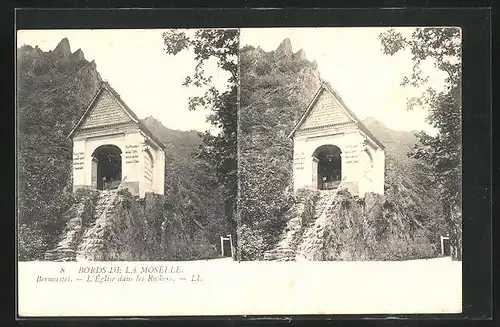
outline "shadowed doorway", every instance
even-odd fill
[[[313,182],[319,190],[336,189],[340,183],[342,175],[341,152],[340,148],[334,145],[323,145],[316,149],[313,155],[313,162],[316,167],[314,173],[313,178],[318,180]]]
[[[104,145],[97,148],[92,155],[92,185],[99,190],[116,189],[120,184],[122,177],[122,161],[120,148],[114,145]]]

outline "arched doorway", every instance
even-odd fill
[[[318,189],[322,190],[333,189],[337,188],[340,183],[342,176],[341,149],[334,145],[324,145],[317,148],[313,154],[313,160],[315,167],[313,167],[313,179],[317,179],[317,181],[313,181],[317,186]]]
[[[92,185],[99,190],[116,189],[120,185],[122,178],[122,161],[120,148],[114,145],[104,145],[97,148],[92,155]]]

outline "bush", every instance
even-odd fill
[[[99,195],[99,193],[97,190],[86,188],[79,188],[74,193],[73,192],[75,201],[80,201],[84,199],[89,198],[95,203],[95,202]]]
[[[36,226],[29,226],[26,224],[20,224],[18,230],[18,259],[21,261],[26,261],[43,260],[45,252],[48,250],[48,245],[46,241],[43,236],[42,230]]]
[[[253,230],[244,224],[239,227],[239,241],[238,246],[240,253],[240,259],[244,261],[251,260],[259,260],[263,259],[263,254],[266,248],[266,244],[262,235],[258,230]]]
[[[355,199],[348,193],[338,193],[336,200],[326,217],[325,224],[318,229],[316,233],[311,234],[304,239],[303,254],[310,260],[343,261],[362,260],[404,260],[428,258],[435,256],[437,252],[436,246],[431,243],[426,228],[414,227],[415,214],[413,208],[399,202],[389,201],[383,196],[371,194],[363,199]]]
[[[132,197],[132,195],[128,189],[129,188],[124,187],[122,188],[120,188],[117,192],[117,194],[123,196],[128,197]]]

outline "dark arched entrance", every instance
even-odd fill
[[[114,145],[104,145],[97,148],[92,155],[92,183],[98,190],[113,189],[118,188],[119,185],[122,179],[122,161],[120,148]]]
[[[342,176],[341,151],[340,148],[334,145],[323,145],[316,149],[313,155],[315,164],[317,164],[317,170],[312,173],[317,173],[317,188],[321,190],[332,189],[337,188],[340,183]]]

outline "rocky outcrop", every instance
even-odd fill
[[[71,54],[71,50],[70,46],[69,41],[67,38],[63,38],[58,44],[54,50],[53,52],[60,55],[65,57],[69,57]]]
[[[94,206],[90,198],[87,197],[82,199],[70,208],[64,215],[67,222],[65,229],[63,231],[61,239],[56,248],[50,251],[45,254],[45,260],[52,261],[75,261],[78,249],[78,246],[82,239],[85,225],[93,219],[94,215]]]
[[[83,51],[80,49],[78,49],[78,50],[74,52],[71,56],[72,59],[78,61],[84,60],[85,58]]]
[[[292,56],[293,52],[292,51],[292,47],[290,39],[286,38],[287,39],[283,40],[276,50],[275,53],[278,57],[282,57],[284,56],[288,57]]]
[[[84,196],[64,214],[67,221],[66,226],[61,235],[61,239],[56,248],[45,253],[45,260],[52,261],[105,261],[116,260],[123,261],[146,260],[154,260],[159,254],[161,239],[161,225],[163,218],[163,198],[159,195],[147,193],[144,199],[137,199],[124,189],[96,191],[98,195],[89,194]]]
[[[338,210],[338,207],[335,202],[338,190],[329,190],[321,191],[318,202],[316,204],[316,218],[314,222],[305,232],[297,249],[296,255],[294,259],[298,261],[303,260],[307,260],[314,261],[323,260],[324,247],[325,241],[325,234],[328,212]]]
[[[305,51],[302,49],[300,50],[293,55],[294,59],[299,60],[304,60],[308,59],[306,57]]]
[[[275,248],[264,252],[264,260],[269,261],[291,261],[295,260],[296,254],[296,249],[299,242],[304,231],[314,219],[314,203],[316,195],[315,193],[300,197],[297,202],[286,214],[289,218],[281,239]]]

